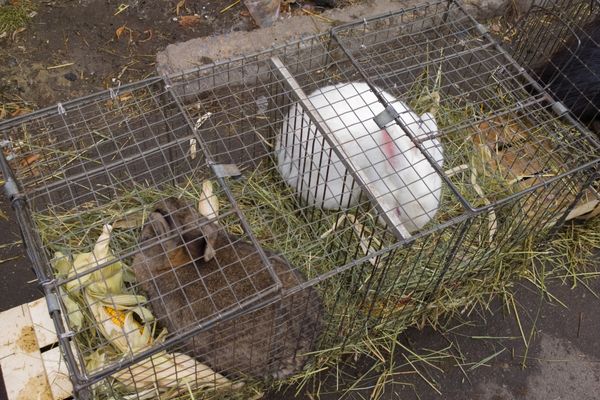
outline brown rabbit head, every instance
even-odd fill
[[[210,222],[205,218],[200,216],[193,208],[174,197],[169,197],[158,203],[154,211],[149,215],[148,220],[142,231],[141,240],[142,244],[154,243],[154,249],[152,253],[160,252],[166,255],[168,261],[167,265],[160,265],[159,268],[173,268],[199,260],[209,261],[215,256],[215,243],[217,239],[218,227],[215,222]]]
[[[157,321],[164,326],[174,338],[229,310],[236,311],[241,304],[249,304],[250,308],[205,330],[178,342],[176,348],[206,364],[216,371],[236,377],[283,378],[301,369],[320,331],[320,299],[312,287],[289,293],[281,298],[281,293],[269,290],[275,287],[275,281],[254,244],[228,232],[210,217],[202,215],[193,207],[175,198],[168,198],[157,204],[144,227],[141,240],[149,242],[136,257],[133,269],[140,288],[148,298]],[[285,289],[294,289],[305,280],[285,258],[267,249],[265,253]],[[271,300],[271,302],[252,310],[254,301]]]

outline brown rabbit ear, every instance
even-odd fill
[[[204,254],[204,261],[208,262],[215,257],[216,253],[216,249],[215,249],[218,233],[218,226],[214,223],[205,224],[200,227],[206,242],[206,246]]]
[[[149,214],[149,215],[146,223],[143,230],[142,235],[142,240],[149,240],[155,238],[164,238],[167,234],[169,230],[169,226],[163,215],[159,212],[153,212]]]
[[[191,248],[194,258],[198,258],[203,257],[204,261],[209,261],[215,256],[216,252],[215,246],[217,239],[219,225],[213,222],[208,223],[206,218],[198,215],[197,211],[190,207],[185,209],[186,214],[182,219],[181,224],[186,227],[186,231],[183,235],[186,242],[195,242],[198,244]],[[197,239],[202,238],[202,240]]]
[[[161,213],[165,218],[169,218],[173,221],[178,218],[178,216],[182,211],[185,207],[185,204],[178,199],[174,197],[168,197],[160,201],[156,206],[155,211]],[[169,222],[169,220],[166,221]]]

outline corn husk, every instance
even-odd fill
[[[72,260],[61,252],[56,252],[51,262],[58,275],[65,278],[71,278],[79,274],[83,274],[76,279],[71,281],[67,282],[65,286],[68,293],[74,293],[79,291],[83,288],[98,295],[110,293],[119,293],[123,291],[123,272],[125,268],[124,264],[119,261],[115,262],[89,274],[84,274],[87,271],[101,264],[103,264],[115,259],[109,250],[108,246],[112,229],[111,225],[105,224],[102,232],[96,243],[92,252],[74,254]]]
[[[121,353],[126,354],[132,354],[151,346],[153,342],[151,334],[152,328],[150,324],[141,325],[134,319],[133,315],[136,314],[140,315],[137,310],[131,310],[126,312],[112,308],[98,301],[94,302],[88,297],[89,308],[94,317],[97,329],[103,336],[110,340],[111,344]]]
[[[170,353],[162,352],[138,363],[125,370],[113,375],[121,383],[132,389],[142,390],[157,386],[160,388],[173,388],[184,387],[187,383],[197,389],[212,389],[225,386],[231,384],[229,380],[220,374],[215,372],[207,366],[182,353]]]
[[[61,297],[64,304],[66,308],[67,314],[71,327],[77,329],[81,329],[83,325],[84,317],[82,312],[77,302],[70,297],[64,290],[60,290]]]
[[[62,300],[67,310],[72,327],[79,329],[84,325],[84,317],[80,306],[74,298],[82,296],[93,317],[93,323],[100,334],[110,341],[112,348],[102,349],[90,354],[86,362],[87,370],[97,370],[102,368],[106,363],[108,353],[115,353],[124,356],[130,356],[163,341],[167,331],[162,331],[157,337],[153,337],[155,319],[150,310],[139,305],[147,302],[146,297],[129,293],[124,283],[124,272],[127,267],[110,253],[109,245],[112,229],[111,225],[104,225],[102,233],[98,238],[92,252],[75,254],[72,259],[60,252],[56,252],[52,260],[52,264],[58,275],[69,278],[85,272],[99,265],[115,261],[94,272],[82,275],[77,279],[67,283],[61,293]],[[188,385],[196,389],[213,389],[229,383],[228,379],[214,371],[209,367],[184,354],[161,352],[128,368],[113,375],[115,379],[132,390],[146,390],[154,396],[155,392],[171,389]],[[212,195],[212,187],[208,187],[209,192],[206,202]],[[114,359],[114,354],[110,358]]]

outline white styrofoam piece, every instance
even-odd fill
[[[52,393],[47,379],[45,370],[27,304],[25,304],[6,311],[0,314],[0,324],[3,328],[0,350],[0,366],[3,376],[8,399],[21,400],[29,399],[52,400]]]
[[[28,346],[26,341],[27,333],[31,333],[35,340],[35,335],[33,331],[30,315],[26,304],[24,304],[0,313],[0,326],[2,326],[2,335],[0,335],[0,359],[7,357],[18,351],[22,352],[18,347],[30,347],[38,350],[37,343],[33,346]]]
[[[28,304],[30,314],[39,347],[42,348],[57,343],[57,337],[54,324],[49,314],[45,298],[41,298]]]
[[[61,400],[71,396],[73,390],[66,365],[59,348],[56,347],[42,353],[42,357],[48,379],[53,397],[56,400]]]

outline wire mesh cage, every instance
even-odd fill
[[[371,331],[408,327],[424,315],[439,313],[450,298],[469,298],[469,288],[497,274],[497,260],[527,241],[539,241],[567,218],[595,178],[599,149],[592,136],[545,101],[544,93],[527,90],[533,80],[457,2],[440,1],[335,28],[330,32],[245,57],[166,77],[155,78],[68,103],[1,124],[4,141],[2,168],[36,272],[43,286],[78,397],[107,398],[175,397],[239,387],[240,382],[279,379],[318,369],[319,354],[332,353]]]
[[[600,3],[596,1],[577,1],[548,0],[532,4],[527,13],[516,23],[511,36],[512,40],[508,47],[517,61],[529,70],[538,83],[556,100],[569,109],[570,113],[598,133],[600,129],[597,121],[600,103],[600,72],[596,62],[600,40],[600,26],[599,17]]]

